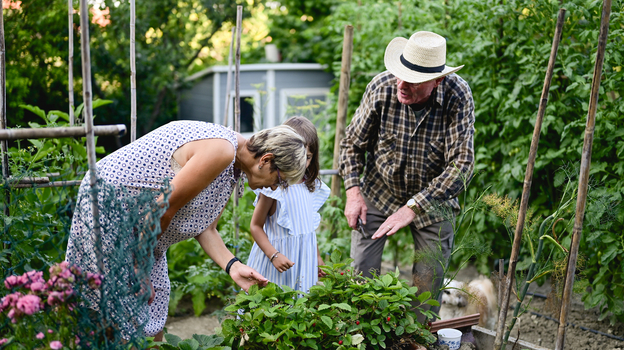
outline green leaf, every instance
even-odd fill
[[[179,343],[178,346],[180,349],[181,350],[197,350],[199,347],[199,343],[197,340],[193,339],[188,339]]]
[[[426,291],[417,296],[418,301],[421,303],[423,303],[425,300],[430,298],[431,296],[431,292],[427,291]]]
[[[332,306],[337,307],[343,310],[350,311],[352,310],[351,306],[345,303],[334,303],[336,304],[332,304]]]
[[[99,107],[113,103],[113,101],[111,100],[99,99],[95,99],[97,100],[93,100],[92,104],[92,108],[94,109]]]
[[[388,275],[390,274],[385,274],[382,278],[383,285],[386,287],[389,287],[393,280],[392,276]]]
[[[322,316],[320,317],[322,321],[327,327],[331,329],[333,326],[333,321],[327,316]]]
[[[380,334],[381,334],[381,328],[378,326],[372,326],[371,328],[375,333]]]
[[[40,108],[35,106],[27,105],[20,104],[19,107],[30,111],[34,113],[36,115],[40,117],[45,121],[47,122],[45,112],[41,109]]]
[[[403,326],[399,326],[395,329],[395,333],[397,336],[401,336],[403,334],[405,330]]]
[[[322,304],[318,307],[318,311],[323,311],[321,310],[329,309],[330,307],[330,305],[326,304]]]
[[[166,333],[164,336],[167,342],[168,343],[174,346],[178,346],[178,345],[182,340],[180,337],[173,334]]]

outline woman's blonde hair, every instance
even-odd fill
[[[285,125],[282,125],[259,131],[250,138],[247,143],[247,148],[254,156],[254,158],[258,158],[267,153],[271,153],[275,156],[271,161],[270,171],[275,171],[279,169],[280,175],[287,183],[291,185],[299,182],[305,173],[307,156],[305,140],[291,127]]]

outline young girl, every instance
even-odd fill
[[[275,192],[269,188],[255,190],[257,197],[251,223],[250,229],[255,241],[250,253],[248,265],[273,282],[279,285],[286,285],[296,290],[307,292],[318,281],[318,277],[324,274],[318,266],[324,264],[318,249],[315,231],[320,224],[321,218],[318,212],[329,196],[330,190],[319,178],[319,141],[315,127],[306,117],[293,117],[284,122],[303,137],[307,145],[307,167],[304,177],[300,182],[285,189],[278,188]]]

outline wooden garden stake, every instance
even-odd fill
[[[228,67],[226,87],[226,92],[224,110],[223,125],[227,127],[228,121],[228,117],[230,97],[231,84],[232,66],[232,57],[233,47],[235,36],[235,32],[236,28],[232,28],[232,33],[231,37],[230,48],[228,58]]]
[[[91,202],[93,218],[93,233],[96,238],[96,243],[95,247],[97,256],[99,274],[104,272],[101,247],[102,247],[99,217],[99,211],[97,191],[96,157],[95,152],[95,144],[93,126],[92,101],[92,93],[89,38],[89,17],[87,0],[80,0],[80,15],[82,68],[83,90],[83,106],[84,125],[86,136],[86,142],[89,170]],[[106,305],[103,297],[104,304],[101,305]]]
[[[68,94],[69,102],[69,118],[70,126],[73,126],[75,123],[74,108],[74,100],[73,77],[73,17],[74,11],[73,4],[73,0],[68,0],[68,40],[69,44],[68,53],[68,84],[69,90]]]
[[[135,0],[130,0],[130,59],[131,81],[131,124],[130,141],[133,142],[136,140],[137,106],[136,93],[136,64],[135,41],[135,23],[136,17],[135,4]]]
[[[515,270],[519,253],[528,204],[531,186],[542,123],[546,109],[547,101],[559,44],[561,37],[566,9],[561,8],[559,12],[548,65],[539,106],[530,149],[518,217],[507,275],[501,287],[503,287],[503,298],[501,302],[494,346],[495,350],[500,350],[503,346],[503,341],[504,329]]]
[[[3,14],[3,11],[0,12],[0,130],[7,129],[6,106],[6,76],[5,43],[4,31]],[[5,139],[0,142],[0,151],[2,159],[1,161],[2,165],[2,175],[3,179],[9,179],[10,173],[8,159],[8,143]],[[4,210],[4,214],[8,217],[9,215],[10,191],[6,190],[5,195],[6,204]],[[8,247],[6,243],[4,243],[3,248],[7,249]]]
[[[236,40],[235,76],[235,112],[234,129],[236,132],[240,132],[240,45],[242,28],[242,6],[237,6],[236,31],[237,31]],[[239,203],[238,198],[239,186],[239,182],[237,181],[234,191],[234,204],[236,209],[233,216],[235,227],[235,238],[238,243],[239,237],[239,226],[238,213],[237,211]],[[239,249],[236,243],[235,253],[238,254]]]
[[[591,158],[595,125],[595,118],[606,45],[608,34],[609,22],[611,10],[611,0],[604,0],[601,21],[598,47],[592,81],[589,106],[584,139],[579,178],[578,192],[574,226],[563,292],[557,337],[556,342],[555,349],[560,350],[564,348],[565,333],[568,313],[571,298],[580,241],[582,230],[587,197],[589,174],[591,163]]]
[[[339,169],[340,143],[345,134],[346,122],[346,118],[348,107],[348,94],[350,86],[350,75],[353,46],[353,25],[346,25],[344,31],[341,72],[340,79],[336,126],[333,163],[333,169]],[[341,182],[341,177],[336,174],[332,176],[331,187],[331,196],[340,196]]]

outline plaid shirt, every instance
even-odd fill
[[[340,174],[344,180],[345,189],[360,185],[362,193],[385,215],[391,215],[400,209],[410,198],[414,198],[416,202],[425,212],[417,215],[414,222],[418,229],[445,220],[436,206],[443,204],[451,207],[456,214],[460,209],[457,196],[463,189],[464,181],[471,178],[474,165],[474,104],[471,91],[467,83],[456,74],[447,75],[434,91],[423,109],[416,111],[413,106],[401,104],[397,98],[397,79],[387,71],[376,76],[368,85],[360,105],[346,131],[346,136],[340,143]],[[365,162],[364,177],[360,179]]]

